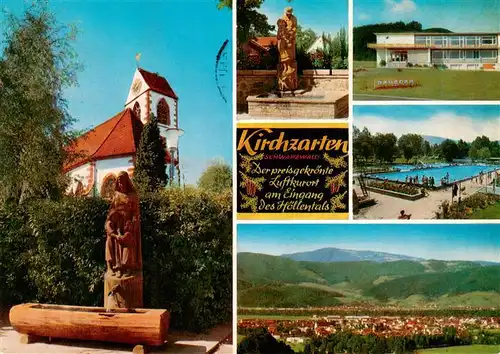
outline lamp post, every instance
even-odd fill
[[[160,128],[161,134],[165,137],[167,148],[170,154],[171,158],[171,162],[169,168],[169,183],[171,186],[175,173],[175,160],[178,156],[178,147],[179,137],[185,133],[182,129],[174,128]]]

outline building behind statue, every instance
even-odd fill
[[[147,123],[152,113],[158,117],[160,133],[166,152],[167,173],[170,181],[180,182],[178,139],[182,132],[179,128],[178,113],[178,98],[165,78],[157,74],[138,68],[135,72],[123,110],[101,124],[87,132],[79,138],[72,147],[72,151],[76,154],[76,158],[64,166],[64,171],[71,177],[71,182],[68,188],[68,193],[76,195],[87,195],[109,197],[119,172],[126,171],[133,177],[135,156],[138,149],[143,125]]]

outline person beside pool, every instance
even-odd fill
[[[399,214],[398,219],[404,219],[409,220],[411,218],[412,214],[407,214],[406,215],[405,210],[401,210],[400,212],[400,216]]]
[[[452,190],[452,202],[454,198],[454,197],[458,196],[458,184],[456,183],[454,183]]]

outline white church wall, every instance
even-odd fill
[[[161,94],[151,91],[151,110],[156,116],[158,102],[159,102],[161,98],[165,98],[166,101],[169,107],[170,113],[170,121],[171,125],[168,127],[175,127],[177,123],[177,103],[173,98],[165,96]]]
[[[124,171],[130,172],[133,171],[133,164],[132,157],[130,156],[128,157],[117,158],[113,158],[102,160],[96,161],[96,189],[99,194],[101,189],[102,183],[105,177],[106,177],[110,174],[114,174],[116,178],[118,176],[119,172]]]
[[[145,96],[145,92],[149,89],[149,86],[147,85],[139,71],[136,68],[136,70],[133,77],[132,82],[130,86],[128,95],[126,101],[127,104],[131,101],[138,96],[142,94],[144,96]],[[140,89],[136,92],[133,91],[134,84],[137,80],[141,80],[141,85]]]
[[[141,110],[141,115],[140,119],[144,125],[147,121],[147,102],[148,94],[144,93],[138,97],[134,100],[132,101],[125,105],[125,108],[129,108],[133,110],[135,103],[138,102],[140,106]]]
[[[77,187],[78,181],[81,181],[85,190],[88,187],[89,177],[91,177],[90,168],[90,163],[87,163],[72,170],[68,173],[69,179],[70,177],[70,182],[67,189],[67,192],[74,191],[75,191],[76,187]]]

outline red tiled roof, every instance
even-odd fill
[[[172,98],[177,99],[177,97],[173,90],[165,78],[157,74],[149,72],[140,68],[138,69],[147,85],[154,91],[165,95]]]
[[[265,48],[268,48],[272,46],[277,44],[277,38],[274,36],[270,36],[272,37],[256,37],[252,40],[261,46]]]
[[[65,164],[64,169],[66,172],[90,161],[104,159],[119,156],[134,155],[138,147],[143,126],[142,122],[137,118],[130,108],[128,108],[94,128],[76,140],[69,150],[78,155],[75,160]]]

